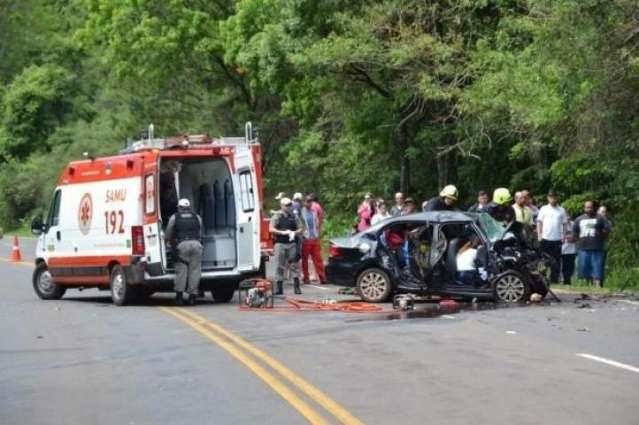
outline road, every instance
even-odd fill
[[[0,261],[0,338],[0,424],[293,424],[316,423],[416,424],[433,423],[456,424],[638,424],[636,404],[639,394],[639,301],[610,299],[576,302],[573,295],[564,295],[562,304],[460,311],[454,314],[434,313],[411,319],[405,314],[351,314],[332,312],[297,313],[240,311],[236,304],[218,305],[209,299],[193,308],[174,309],[169,295],[157,295],[147,304],[120,308],[111,305],[107,291],[69,291],[61,301],[41,301],[34,295],[30,282],[33,241],[22,241],[25,264]],[[303,287],[307,298],[335,297],[336,288]],[[0,240],[0,258],[7,258],[10,251]]]

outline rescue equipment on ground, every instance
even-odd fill
[[[269,280],[259,278],[257,279],[248,279],[241,282],[240,281],[238,294],[240,306],[248,308],[274,308],[274,300],[272,288],[273,286]]]
[[[393,299],[393,309],[405,311],[414,310],[415,298],[414,294],[397,294]]]
[[[451,299],[444,299],[439,302],[439,306],[441,310],[442,309],[450,311],[457,310],[459,307],[458,303],[455,300]]]

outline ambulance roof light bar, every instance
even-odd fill
[[[144,132],[141,140],[133,141],[127,141],[127,147],[119,152],[122,154],[137,152],[142,150],[157,149],[163,150],[178,147],[188,148],[191,145],[211,144],[216,145],[245,145],[258,143],[257,132],[253,130],[252,122],[246,122],[245,127],[245,137],[224,137],[215,139],[211,139],[207,134],[191,135],[182,135],[177,137],[166,139],[154,138],[154,125],[150,124],[147,131]]]

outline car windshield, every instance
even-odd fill
[[[489,241],[493,243],[502,239],[508,228],[507,226],[500,222],[495,220],[489,214],[485,213],[480,213],[478,219],[481,227],[484,231]]]

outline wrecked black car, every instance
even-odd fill
[[[388,219],[364,231],[349,237],[331,239],[328,264],[326,270],[328,281],[341,286],[356,286],[363,301],[371,302],[384,302],[396,293],[411,293],[421,295],[437,295],[464,298],[488,299],[510,303],[526,301],[533,292],[545,296],[548,291],[548,281],[549,259],[523,241],[510,226],[505,226],[488,215],[457,212],[426,212]]]

